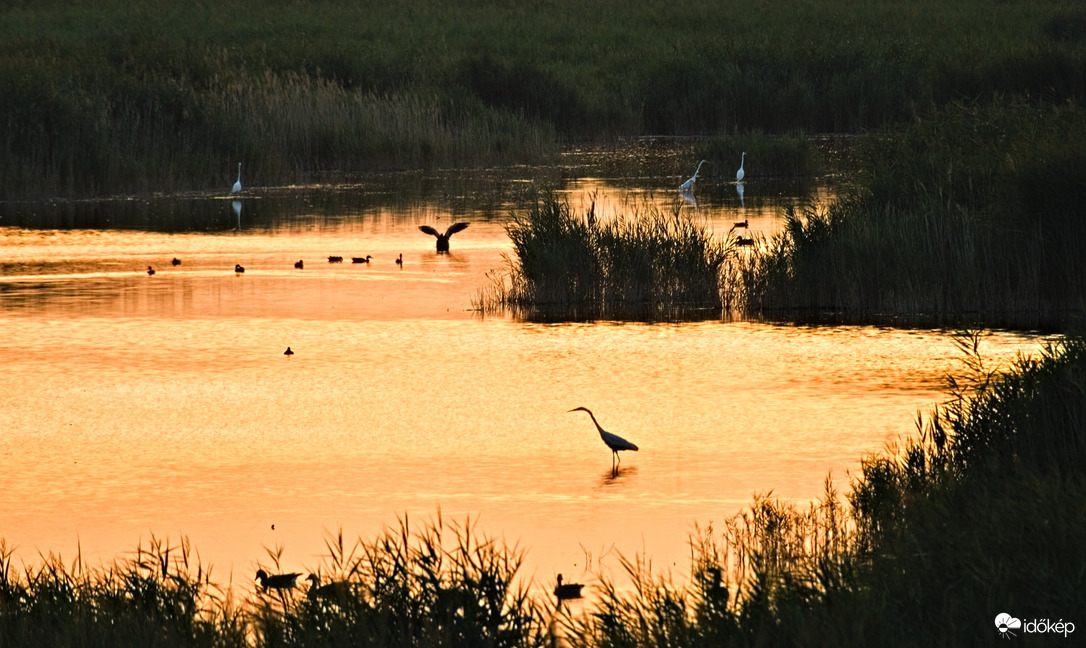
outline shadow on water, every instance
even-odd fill
[[[624,467],[620,464],[611,469],[611,467],[603,473],[598,482],[598,487],[603,488],[611,488],[618,487],[626,481],[637,476],[638,470],[637,466]]]

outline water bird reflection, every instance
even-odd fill
[[[614,487],[618,485],[623,481],[634,476],[638,473],[638,467],[634,466],[628,467],[614,466],[608,470],[601,473],[597,486],[605,488]]]

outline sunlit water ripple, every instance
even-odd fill
[[[0,535],[27,560],[50,551],[108,561],[132,549],[141,538],[188,536],[205,562],[249,577],[268,549],[282,547],[285,568],[316,568],[328,531],[369,538],[404,514],[414,519],[477,517],[479,528],[528,550],[528,573],[544,579],[614,566],[614,555],[640,552],[680,575],[688,568],[688,535],[698,523],[721,522],[763,492],[803,502],[819,495],[828,474],[844,489],[864,456],[912,433],[917,412],[940,400],[945,375],[960,368],[960,356],[946,331],[862,327],[797,327],[743,322],[534,324],[475,312],[472,301],[509,252],[502,217],[455,213],[430,207],[308,212],[260,230],[167,233],[132,230],[0,229],[0,354],[0,454],[6,467],[0,490]],[[1037,349],[1038,336],[996,332],[986,338],[984,351],[994,364]],[[638,453],[624,453],[618,476],[589,418],[577,406],[590,407],[604,427],[640,445]],[[417,224],[445,225],[467,219],[472,226],[454,237],[452,254],[438,256]],[[720,230],[746,214],[737,203],[699,205]],[[618,190],[580,182],[576,200],[605,200]],[[373,255],[370,265],[349,263],[350,255]],[[772,211],[754,220],[772,229]],[[327,263],[330,253],[348,257],[344,264]]]

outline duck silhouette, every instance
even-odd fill
[[[563,583],[563,578],[562,574],[557,574],[557,585],[554,590],[555,595],[560,606],[563,601],[574,599],[578,599],[582,598],[582,592],[583,584],[571,583]]]
[[[260,582],[261,586],[266,593],[269,589],[282,590],[292,589],[295,587],[297,578],[302,574],[294,573],[270,575],[262,569],[256,573],[256,577]]]

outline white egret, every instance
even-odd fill
[[[261,586],[265,592],[269,589],[282,590],[294,588],[298,577],[301,573],[295,573],[270,575],[262,569],[256,573],[256,577],[260,582]]]
[[[589,414],[599,433],[603,441],[611,450],[613,454],[613,470],[617,462],[620,463],[618,452],[627,450],[638,451],[638,446],[628,441],[617,435],[606,431],[599,425],[591,411],[584,407],[579,407],[568,411],[584,411]]]
[[[743,152],[741,159],[741,165],[736,174],[736,181],[741,182],[745,175],[744,167],[745,161],[745,152]]]
[[[242,191],[241,178],[241,164],[239,161],[238,166],[238,177],[232,188],[232,192],[235,193]]]
[[[559,606],[564,600],[578,599],[582,598],[582,592],[583,584],[569,583],[563,584],[563,578],[562,574],[557,574],[557,585],[554,590]]]
[[[697,167],[693,176],[684,182],[680,185],[679,190],[684,192],[692,190],[697,179],[701,166],[707,161],[703,159],[699,163]]]
[[[449,243],[449,238],[454,234],[467,228],[469,224],[465,222],[458,222],[449,226],[443,234],[432,227],[427,225],[419,226],[420,231],[437,237],[436,249],[438,253],[448,252],[450,248]]]

